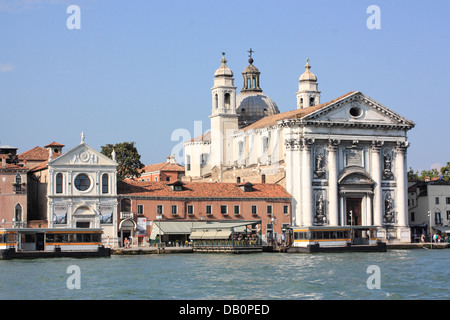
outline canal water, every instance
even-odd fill
[[[416,249],[412,250],[390,250],[384,253],[347,253],[301,254],[268,253],[248,254],[172,254],[128,256],[113,256],[109,258],[73,259],[68,258],[0,261],[0,299],[144,299],[159,300],[240,299],[263,300],[280,299],[284,300],[301,299],[395,299],[450,299],[450,249],[434,250]]]

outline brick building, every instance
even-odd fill
[[[124,181],[118,183],[119,236],[121,240],[130,236],[140,245],[145,244],[144,238],[154,238],[155,233],[151,231],[155,226],[170,222],[181,222],[177,225],[181,227],[185,222],[227,221],[231,222],[261,220],[261,235],[263,242],[280,239],[284,229],[291,224],[291,197],[282,186],[274,184],[255,184],[213,183],[203,182],[185,183],[178,181],[172,183],[137,181]],[[185,231],[168,233],[162,237],[162,241],[187,240],[190,232],[189,228]]]

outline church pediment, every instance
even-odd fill
[[[340,173],[339,177],[338,182],[341,185],[372,185],[376,182],[371,178],[370,174],[363,169],[358,167],[348,167]]]
[[[360,92],[354,92],[343,99],[336,101],[305,116],[304,119],[308,121],[313,121],[319,123],[332,123],[336,125],[355,126],[366,126],[370,127],[383,126],[399,126],[411,128],[414,127],[414,123],[410,121]]]
[[[97,166],[95,165],[104,166],[117,166],[117,163],[89,146],[83,143],[78,146],[57,158],[53,160],[48,163],[49,166],[57,166],[76,165]]]

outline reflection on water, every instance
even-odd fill
[[[48,259],[0,261],[0,288],[0,299],[218,299],[434,299],[450,299],[449,272],[450,250],[417,250],[391,250],[386,253],[352,253],[296,254],[267,253],[243,255],[229,254],[177,254],[134,256],[113,256],[109,258],[83,259]],[[80,266],[81,276],[81,289],[68,290],[66,283],[69,276],[66,269],[71,265]],[[367,289],[367,268],[371,265],[379,266],[381,274],[381,289]]]

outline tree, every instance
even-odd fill
[[[407,176],[408,180],[419,180],[419,175],[417,171],[415,173],[414,171],[410,166],[410,170],[407,172]]]
[[[135,146],[135,142],[121,142],[123,143],[109,144],[101,147],[101,153],[112,159],[112,151],[114,150],[116,154],[116,162],[118,163],[117,172],[117,179],[120,181],[126,178],[131,178],[140,177],[140,173],[138,169],[144,168],[144,164],[140,160],[141,157],[137,150]]]
[[[440,168],[440,172],[443,177],[442,179],[446,181],[450,181],[450,162],[447,162],[445,166],[443,166]]]

